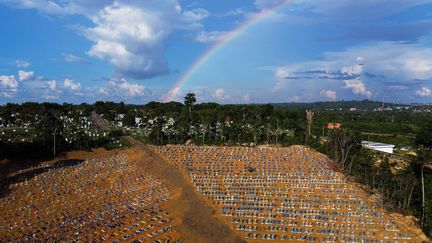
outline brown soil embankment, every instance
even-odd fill
[[[158,178],[165,183],[174,195],[174,199],[165,206],[167,211],[171,213],[173,217],[180,221],[177,227],[177,229],[181,235],[181,241],[188,242],[244,242],[244,240],[238,235],[226,224],[218,219],[215,215],[215,210],[205,202],[201,195],[198,194],[193,187],[185,177],[174,165],[162,158],[146,146],[131,138],[127,139],[136,146],[134,148],[146,152],[147,158],[142,161],[142,165],[146,167],[152,175]]]

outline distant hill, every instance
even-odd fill
[[[349,101],[345,101],[327,101],[323,102],[305,103],[278,103],[272,104],[276,107],[291,108],[305,109],[320,110],[348,110],[352,108],[355,108],[359,110],[371,110],[385,108],[393,108],[402,106],[407,107],[411,107],[411,105],[390,103],[384,103],[380,101],[373,101],[369,100],[355,101],[357,100]]]

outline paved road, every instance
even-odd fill
[[[175,218],[181,218],[182,221],[178,229],[182,236],[181,242],[246,242],[238,235],[226,224],[219,219],[215,217],[215,210],[205,202],[201,195],[197,193],[187,178],[170,162],[161,157],[148,147],[140,142],[129,137],[126,138],[135,146],[134,147],[145,152],[149,158],[143,161],[143,165],[154,175],[161,179],[173,192],[180,192],[173,204],[168,207]]]

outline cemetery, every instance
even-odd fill
[[[109,241],[113,242],[128,241],[146,242],[150,241],[171,242],[178,238],[178,233],[169,213],[163,210],[161,205],[173,199],[172,195],[165,185],[138,165],[136,152],[125,151],[110,153],[108,156],[70,163],[64,161],[55,165],[44,164],[34,167],[13,172],[10,176],[15,176],[36,171],[44,171],[29,178],[10,185],[8,193],[0,197],[1,212],[0,217],[0,242],[18,241],[37,242],[74,241],[78,242]]]
[[[347,181],[344,175],[334,170],[334,165],[326,156],[303,146],[292,146],[287,148],[267,147],[219,147],[171,146],[155,146],[151,147],[186,173],[198,192],[209,199],[210,203],[216,207],[219,214],[241,235],[248,241],[279,241],[328,242],[419,242],[427,240],[418,228],[408,221],[398,219],[381,208],[377,207],[357,185]]]

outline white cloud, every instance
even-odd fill
[[[140,97],[146,95],[146,88],[142,85],[130,82],[125,79],[121,79],[117,80],[113,79],[109,81],[107,86],[100,89],[99,92],[104,95],[108,95],[111,96],[129,98],[136,97]]]
[[[236,16],[243,15],[247,12],[244,9],[240,8],[235,8],[237,9],[233,9],[225,13],[218,15],[221,17],[227,17]]]
[[[12,89],[16,90],[18,86],[18,82],[17,81],[13,75],[9,76],[1,75],[0,78],[0,83],[1,87],[5,88]]]
[[[76,63],[89,63],[89,61],[83,58],[76,56],[72,54],[67,54],[63,53],[62,55],[65,62]]]
[[[273,86],[273,91],[288,93],[292,90],[306,89],[304,92],[308,92],[308,97],[313,98],[313,93],[322,90],[326,90],[329,85],[333,86],[339,82],[341,91],[337,90],[339,96],[344,96],[349,95],[341,89],[350,89],[355,94],[364,96],[369,98],[379,94],[388,96],[395,94],[387,91],[392,90],[403,91],[416,88],[423,83],[432,80],[432,48],[428,47],[427,43],[422,42],[410,44],[405,44],[390,42],[375,42],[348,48],[344,50],[336,52],[326,52],[322,54],[323,58],[304,62],[297,62],[284,66],[268,68],[263,68],[263,70],[272,70],[274,76],[275,82]],[[288,89],[287,84],[290,85]]]
[[[1,75],[0,78],[0,90],[3,90],[2,95],[6,98],[11,98],[17,91],[18,86],[18,82],[13,75],[9,76]]]
[[[213,94],[213,97],[219,100],[223,100],[231,98],[225,93],[224,89],[220,88],[220,89],[215,90]]]
[[[19,79],[20,81],[24,81],[29,79],[33,77],[34,73],[33,71],[27,71],[19,70],[18,73]]]
[[[11,98],[14,96],[10,93],[6,92],[2,92],[2,96],[5,98]]]
[[[76,83],[74,80],[66,78],[63,83],[63,86],[67,89],[69,89],[73,91],[77,91],[81,89],[81,85],[80,83]]]
[[[341,70],[342,73],[346,75],[352,76],[355,75],[361,75],[363,71],[364,59],[363,57],[357,57],[356,60],[357,63],[355,65],[349,66],[344,66]]]
[[[46,14],[59,15],[81,15],[87,17],[92,23],[93,27],[78,27],[85,37],[93,42],[92,47],[87,52],[90,56],[107,61],[114,66],[118,74],[139,79],[144,79],[169,73],[169,69],[165,55],[167,37],[175,30],[182,29],[195,30],[202,27],[200,22],[211,14],[207,10],[200,8],[183,10],[177,0],[147,0],[143,1],[121,0],[64,0],[60,1],[46,0],[0,0],[2,2],[16,7],[36,9]],[[65,55],[65,60],[76,61],[75,57]]]
[[[16,60],[15,62],[17,67],[20,68],[26,68],[32,65],[30,64],[32,63],[30,63],[26,61],[20,60]]]
[[[302,98],[299,96],[292,96],[294,97],[290,97],[289,100],[288,98],[289,102],[293,102],[297,103],[302,101]]]
[[[52,0],[2,0],[0,2],[4,3],[20,8],[26,8],[26,9],[30,8],[34,8],[39,10],[39,11],[51,14],[63,14],[65,13],[65,9],[60,5],[54,1]]]
[[[387,87],[387,89],[395,91],[400,91],[409,89],[408,88],[408,87],[403,85],[391,85]]]
[[[419,96],[424,97],[431,96],[432,94],[432,90],[426,87],[422,87],[422,88],[416,91],[416,94]]]
[[[423,78],[427,79],[432,77],[432,57],[407,57],[407,58],[403,64],[402,64],[405,70],[411,73],[414,77],[419,78]]]
[[[163,41],[167,36],[170,31],[170,27],[165,25],[160,18],[164,17],[161,12],[145,11],[139,8],[119,3],[117,3],[101,10],[97,16],[93,17],[93,21],[96,26],[85,31],[85,36],[95,43],[88,52],[89,56],[107,60],[116,67],[119,72],[138,78],[148,78],[168,72],[168,67],[164,55],[164,48]]]
[[[200,31],[195,38],[196,41],[203,43],[211,43],[218,42],[224,39],[224,38],[227,33],[228,32],[218,31],[214,31],[208,32],[204,31]]]
[[[344,88],[349,89],[351,89],[354,94],[362,95],[368,97],[369,99],[372,95],[372,92],[368,90],[367,89],[365,84],[358,78],[356,79],[348,80],[344,80],[345,85]]]
[[[330,90],[322,90],[320,93],[320,95],[325,97],[331,100],[336,100],[337,96],[336,91]]]
[[[189,20],[187,21],[197,22],[201,21],[203,19],[207,18],[210,14],[206,9],[200,8],[196,8],[188,11],[184,11],[183,16]]]
[[[170,1],[167,3],[153,0],[142,4],[135,5],[118,2],[104,8],[96,15],[91,18],[96,27],[86,29],[84,32],[87,38],[95,43],[88,52],[89,55],[97,58],[106,60],[116,67],[118,72],[139,79],[150,78],[159,75],[168,73],[169,69],[165,56],[165,41],[168,35],[176,28],[188,28],[199,27],[198,21],[208,16],[208,12],[203,9],[195,9],[183,12],[176,1]]]
[[[353,60],[360,56],[363,58],[364,66],[362,67],[362,71],[384,75],[386,77],[399,80],[402,79],[408,80],[421,79],[432,79],[432,48],[426,47],[421,44],[401,44],[390,42],[376,42],[376,43],[348,48],[347,50],[339,52],[329,52],[325,53],[327,64],[336,64],[346,62],[346,60]]]
[[[182,93],[180,88],[178,87],[176,87],[170,90],[163,96],[159,99],[163,102],[176,101],[180,102],[182,99]]]
[[[43,95],[42,98],[46,100],[57,100],[59,97],[60,96],[54,95]]]
[[[276,92],[280,91],[285,88],[286,85],[288,81],[286,78],[289,76],[290,72],[289,67],[279,67],[274,70],[274,76],[276,80],[276,83],[273,88],[273,91]]]
[[[52,81],[47,81],[47,85],[49,89],[53,91],[57,89],[57,84],[56,80],[50,80]]]

